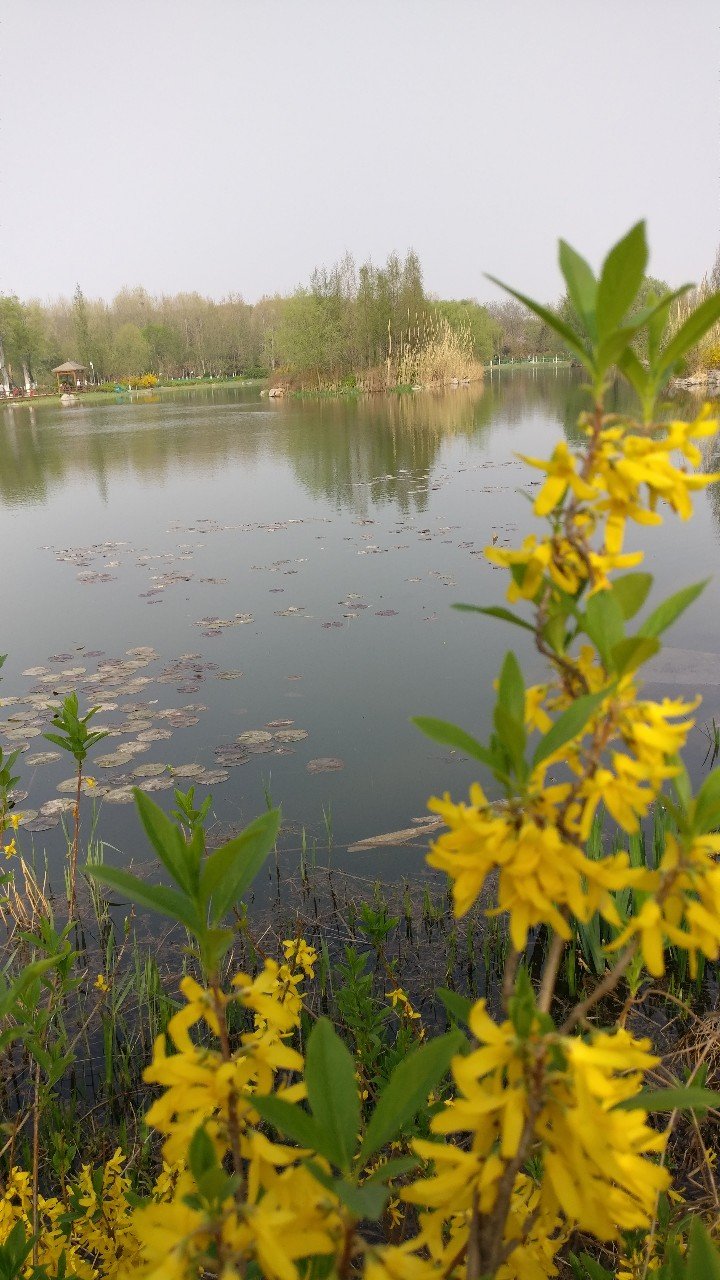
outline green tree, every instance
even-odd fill
[[[129,323],[120,326],[114,338],[112,352],[112,367],[116,376],[121,377],[139,376],[148,371],[149,357],[149,350],[147,342],[137,325]]]

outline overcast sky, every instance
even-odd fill
[[[123,285],[143,284],[152,294],[196,290],[217,299],[233,291],[253,302],[264,293],[287,292],[349,250],[359,262],[414,248],[421,258],[427,290],[445,297],[497,297],[482,275],[486,270],[545,300],[560,295],[555,242],[562,235],[596,264],[613,241],[640,217],[648,218],[652,272],[675,285],[709,271],[720,240],[720,7],[716,0],[370,0],[0,0],[0,291],[44,299],[72,293],[78,281],[87,296],[110,298]]]

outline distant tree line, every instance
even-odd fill
[[[347,383],[365,371],[381,367],[400,351],[407,350],[443,325],[446,332],[457,333],[474,361],[553,354],[562,350],[549,328],[513,299],[482,305],[472,299],[454,300],[436,298],[426,293],[420,261],[412,250],[402,260],[392,253],[381,268],[369,262],[357,267],[349,253],[332,267],[315,269],[309,283],[287,296],[268,296],[251,305],[235,294],[217,302],[193,292],[152,298],[143,287],[124,288],[109,302],[86,298],[78,285],[73,297],[45,304],[0,295],[0,366],[4,364],[11,382],[22,387],[28,377],[42,385],[52,382],[51,369],[69,359],[87,366],[93,382],[117,382],[152,374],[161,380],[186,377],[281,376],[312,384]],[[555,307],[572,321],[570,305],[566,297]]]

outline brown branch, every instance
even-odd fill
[[[638,946],[638,938],[633,938],[614,967],[605,976],[590,995],[576,1006],[570,1013],[560,1029],[560,1035],[567,1035],[577,1023],[583,1020],[588,1012],[607,995],[614,990],[637,952]]]

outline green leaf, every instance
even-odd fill
[[[612,648],[611,655],[613,669],[619,676],[633,671],[653,657],[660,650],[660,642],[654,638],[634,636],[625,638]]]
[[[524,725],[525,707],[525,690],[523,676],[517,659],[513,651],[508,651],[505,656],[499,679],[498,696],[499,703],[516,720]]]
[[[494,617],[506,621],[534,633],[534,629],[532,625],[512,612],[508,609],[501,606],[495,606],[483,607],[462,603],[456,603],[451,607],[458,611],[479,613],[484,615]]]
[[[583,621],[583,628],[595,645],[606,667],[612,668],[611,651],[624,637],[624,620],[620,604],[612,589],[595,592],[588,600]]]
[[[600,337],[604,338],[616,329],[634,301],[644,277],[648,259],[648,251],[645,230],[645,223],[641,220],[610,250],[601,270],[597,292],[597,324]]]
[[[105,884],[127,896],[130,900],[183,923],[194,933],[203,926],[190,901],[183,895],[174,890],[148,884],[125,871],[105,865],[100,866],[87,864],[83,869],[85,874],[98,881]]]
[[[273,1125],[276,1130],[296,1143],[301,1147],[324,1156],[332,1161],[334,1157],[332,1145],[326,1142],[324,1133],[314,1117],[299,1106],[274,1095],[261,1096],[253,1094],[252,1105],[266,1121]]]
[[[458,726],[452,723],[430,717],[413,717],[412,722],[427,736],[440,744],[459,750],[473,758],[477,759],[491,768],[495,767],[497,763],[494,756],[473,737]]]
[[[528,308],[541,319],[555,332],[560,336],[567,347],[572,351],[590,374],[595,372],[593,359],[581,344],[573,330],[552,311],[524,295],[511,288],[492,275],[485,276]]]
[[[510,760],[517,776],[522,777],[525,772],[525,751],[527,736],[524,722],[517,719],[503,705],[499,704],[494,709],[493,718],[498,737]]]
[[[197,889],[197,878],[188,865],[186,845],[181,831],[149,797],[137,788],[133,788],[133,792],[138,813],[147,836],[161,861],[172,877],[189,895],[193,896]]]
[[[706,579],[702,581],[684,588],[663,601],[641,625],[637,634],[648,637],[656,637],[668,628],[698,597],[706,587],[710,579]]]
[[[66,750],[71,754],[75,754],[73,746],[68,740],[55,734],[46,731],[42,736],[46,739]]]
[[[399,1133],[404,1126],[427,1104],[428,1096],[447,1072],[452,1058],[466,1041],[464,1035],[456,1029],[444,1035],[433,1039],[413,1051],[394,1068],[387,1084],[379,1097],[365,1133],[360,1152],[360,1161],[364,1164]]]
[[[559,264],[568,289],[570,299],[578,316],[583,322],[589,337],[595,342],[597,336],[596,311],[598,284],[593,272],[586,260],[579,255],[568,243],[561,239],[559,243]]]
[[[650,1112],[666,1112],[678,1109],[687,1110],[699,1110],[720,1109],[720,1092],[689,1085],[654,1090],[646,1089],[618,1104],[614,1110],[633,1110],[638,1109]]]
[[[469,1016],[474,1004],[473,1000],[447,988],[439,987],[436,992],[450,1017],[460,1024],[467,1026],[469,1022]]]
[[[420,1157],[414,1156],[406,1157],[396,1157],[388,1160],[382,1165],[374,1170],[364,1181],[364,1185],[378,1182],[387,1183],[418,1167]]]
[[[714,293],[694,310],[688,319],[680,328],[662,353],[657,370],[659,374],[671,371],[673,367],[704,335],[720,317],[720,293]]]
[[[636,572],[627,574],[617,578],[613,585],[613,594],[619,605],[623,617],[626,621],[635,616],[642,607],[652,586],[653,578],[651,574],[643,572]]]
[[[389,1197],[389,1193],[384,1187],[369,1183],[359,1186],[342,1178],[334,1177],[312,1160],[307,1160],[305,1164],[317,1181],[341,1200],[357,1219],[378,1220]]]
[[[581,734],[588,721],[607,694],[607,689],[578,697],[570,707],[559,716],[551,728],[541,739],[536,748],[532,762],[533,768],[552,755],[568,742],[573,740]]]
[[[715,769],[705,779],[695,798],[693,814],[693,830],[699,834],[714,830],[720,823],[720,769]]]
[[[720,1280],[720,1255],[700,1217],[695,1215],[692,1219],[689,1232],[689,1245],[686,1266],[686,1274],[687,1280]]]
[[[651,376],[630,347],[627,347],[618,360],[618,367],[622,373],[628,380],[641,401],[646,394],[651,380]]]
[[[583,1253],[579,1257],[570,1253],[570,1259],[574,1274],[579,1280],[615,1280],[614,1273],[605,1269],[587,1253]]]
[[[200,878],[200,892],[204,905],[210,907],[210,923],[215,924],[239,901],[250,886],[260,870],[275,842],[279,829],[281,816],[278,808],[264,814],[248,826],[242,833],[219,848],[208,857]]]
[[[201,1180],[204,1174],[218,1165],[216,1150],[203,1125],[200,1125],[194,1133],[188,1148],[188,1161],[191,1172],[197,1183]]]
[[[305,1080],[308,1098],[316,1122],[323,1131],[327,1148],[332,1148],[333,1155],[327,1157],[344,1172],[348,1172],[357,1143],[357,1135],[360,1125],[360,1104],[355,1077],[355,1070],[353,1058],[327,1018],[320,1017],[308,1038],[305,1068]]]

